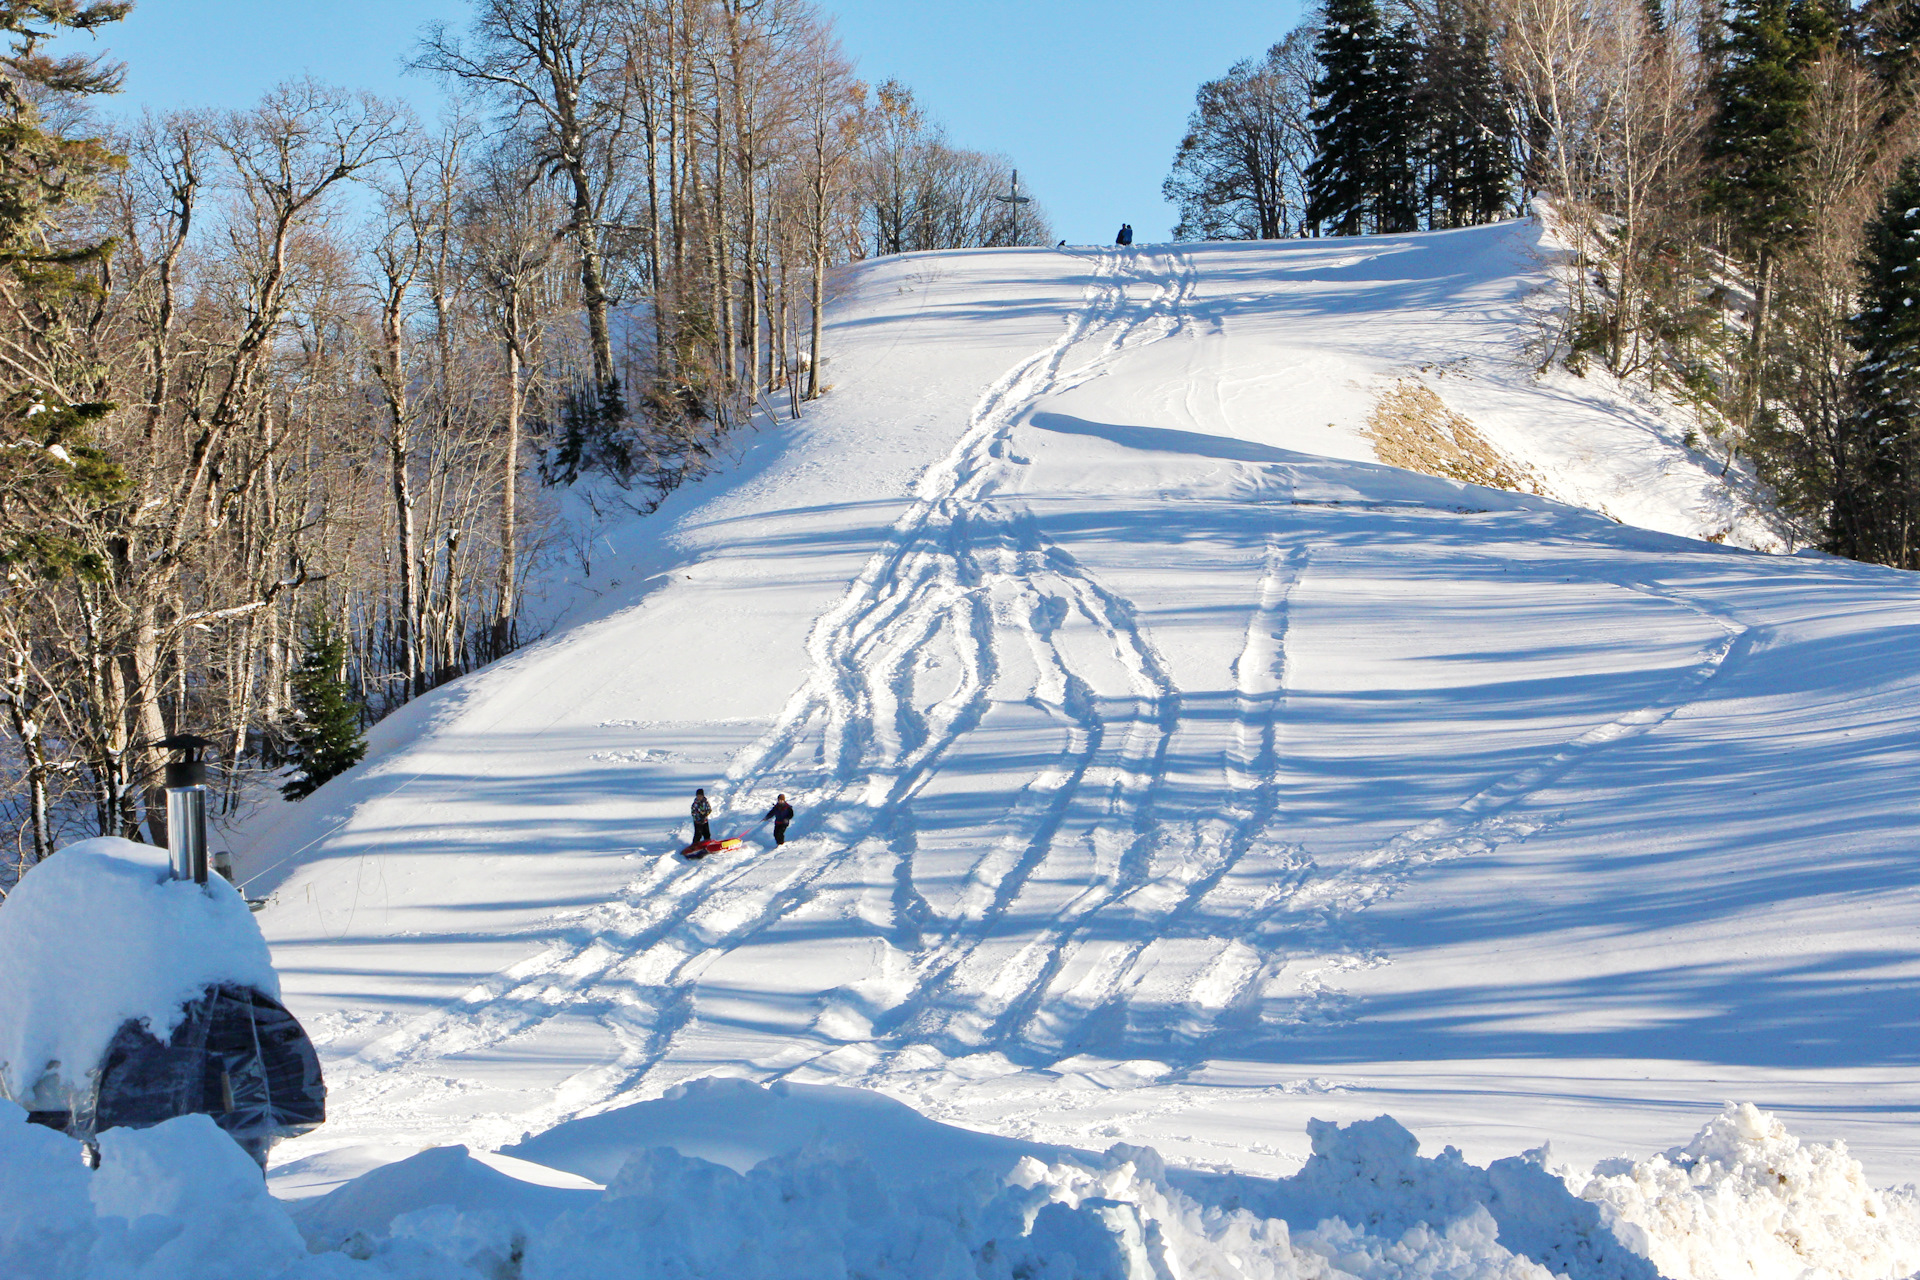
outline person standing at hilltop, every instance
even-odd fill
[[[1133,241],[1133,230],[1129,224],[1123,224],[1116,238],[1116,244],[1121,247],[1129,247]]]
[[[693,820],[693,844],[711,840],[709,825],[711,806],[702,788],[697,788],[691,806],[691,813]]]
[[[773,834],[776,846],[783,845],[789,824],[794,816],[794,811],[784,794],[779,794],[775,804],[763,820],[770,818],[774,821]]]

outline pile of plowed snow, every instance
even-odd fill
[[[1731,1105],[1683,1149],[1582,1174],[1549,1168],[1544,1150],[1475,1167],[1450,1148],[1424,1159],[1413,1136],[1391,1118],[1311,1126],[1313,1154],[1298,1174],[1277,1180],[1168,1170],[1152,1149],[1117,1146],[1105,1153],[1047,1150],[935,1124],[894,1103],[849,1090],[709,1080],[677,1088],[665,1098],[558,1127],[502,1158],[437,1147],[286,1207],[267,1195],[250,1160],[203,1116],[102,1135],[103,1166],[87,1173],[73,1142],[0,1105],[0,1275],[52,1280],[431,1278],[435,1280],[599,1280],[619,1276],[713,1277],[728,1280],[1174,1280],[1399,1280],[1403,1278],[1629,1280],[1896,1280],[1920,1266],[1920,1201],[1911,1189],[1875,1193],[1842,1147],[1799,1143],[1770,1115]],[[583,1172],[617,1169],[603,1188]]]

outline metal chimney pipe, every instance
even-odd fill
[[[185,758],[169,762],[165,767],[169,851],[173,878],[204,884],[208,881],[208,857],[206,819],[206,766],[199,758],[200,749],[213,745],[206,740],[187,735],[176,735],[157,744],[178,752]]]
[[[200,884],[207,884],[208,872],[206,826],[206,788],[198,785],[176,787],[169,784],[167,804],[169,845],[173,878],[191,879]]]

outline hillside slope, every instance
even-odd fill
[[[1911,639],[1920,611],[1910,576],[1816,557],[1757,554],[1780,537],[1657,410],[1567,374],[1534,380],[1523,359],[1547,269],[1530,223],[1373,240],[951,253],[879,260],[849,279],[829,332],[831,396],[644,520],[609,521],[581,540],[578,577],[551,585],[565,622],[549,639],[420,701],[378,727],[373,759],[282,818],[244,853],[291,1004],[324,1043],[335,1119],[281,1158],[337,1153],[345,1168],[434,1143],[489,1147],[710,1074],[875,1088],[949,1122],[1043,1143],[1148,1143],[1187,1165],[1285,1172],[1306,1155],[1305,1120],[1390,1114],[1480,1160],[1539,1144],[1581,1161],[1678,1142],[1733,1097],[1790,1113],[1806,1137],[1845,1137],[1879,1180],[1920,1176],[1920,1149],[1901,1133],[1916,1106],[1914,749],[1920,721]],[[1379,397],[1423,386],[1466,422],[1499,465],[1560,502],[1381,466]],[[780,791],[801,811],[790,844],[691,864],[675,858],[694,786],[716,799],[716,833],[751,827]],[[1394,433],[1403,458],[1428,426],[1415,418]]]

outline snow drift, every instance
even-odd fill
[[[1031,1152],[983,1143],[982,1135],[919,1121],[920,1172],[903,1175],[899,1106],[847,1092],[710,1080],[677,1089],[636,1117],[610,1113],[575,1145],[563,1126],[548,1137],[575,1162],[610,1157],[617,1132],[631,1142],[605,1189],[520,1160],[509,1177],[460,1148],[432,1149],[285,1209],[266,1197],[251,1163],[202,1116],[103,1137],[104,1166],[91,1175],[79,1166],[75,1143],[0,1111],[0,1274],[48,1280],[325,1280],[391,1276],[417,1280],[596,1280],[631,1275],[748,1280],[1035,1280],[1442,1280],[1724,1280],[1898,1280],[1920,1265],[1920,1204],[1911,1191],[1873,1194],[1843,1148],[1796,1143],[1769,1115],[1731,1106],[1684,1149],[1587,1175],[1550,1171],[1540,1151],[1475,1167],[1450,1148],[1429,1159],[1392,1119],[1314,1126],[1310,1160],[1294,1177],[1259,1179],[1168,1170],[1151,1149],[1119,1146],[1107,1152]],[[741,1152],[757,1146],[774,1152],[740,1170],[649,1140],[672,1132]]]

